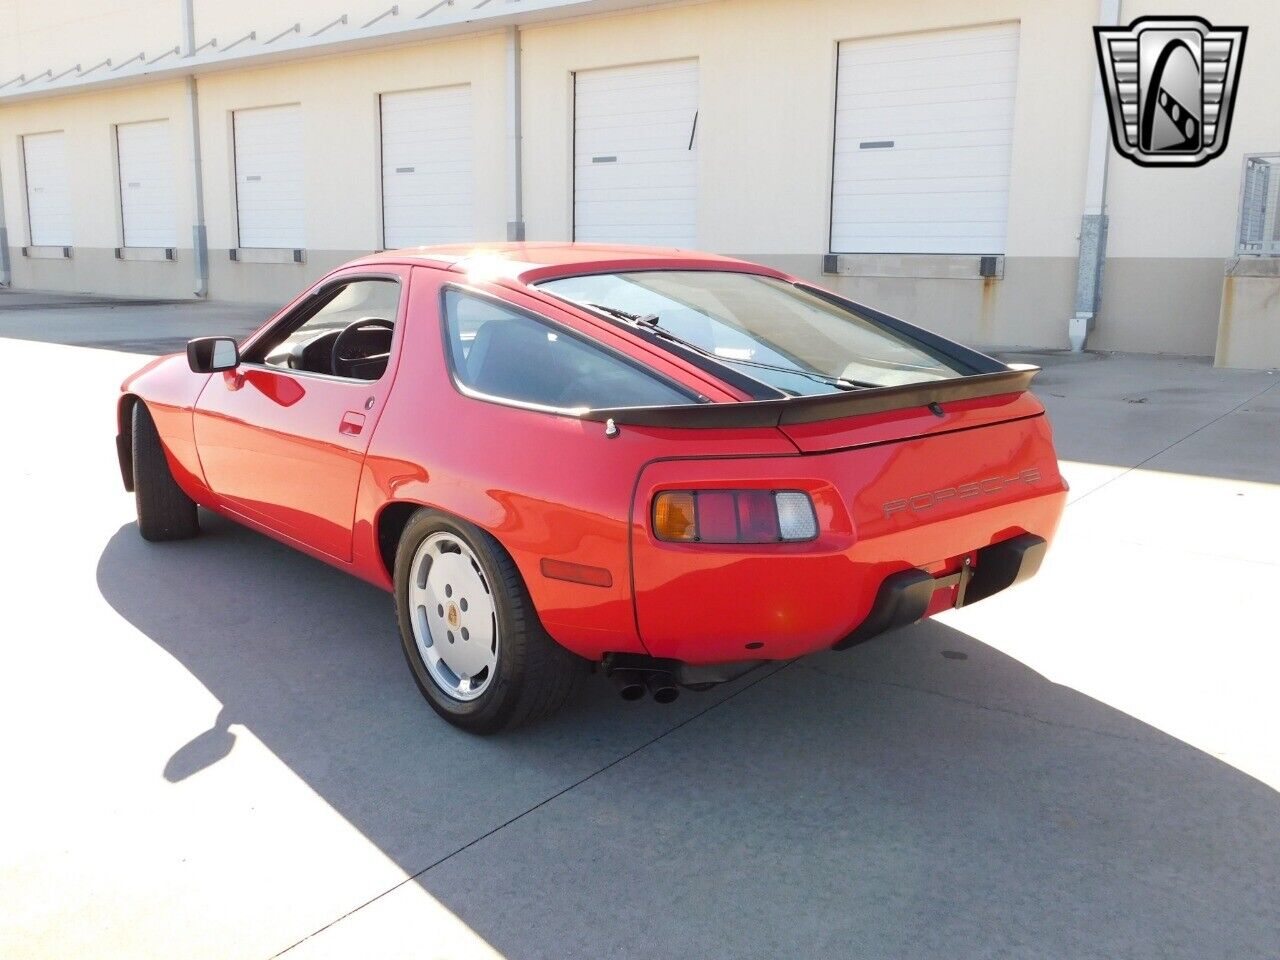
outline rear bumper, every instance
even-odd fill
[[[831,649],[844,650],[885,633],[917,622],[938,609],[934,599],[939,591],[949,591],[944,598],[955,608],[968,606],[1031,577],[1038,571],[1048,546],[1045,538],[1031,534],[1022,534],[977,550],[975,562],[964,562],[956,573],[936,576],[917,567],[890,574],[881,583],[870,611],[860,625],[834,644]],[[667,673],[678,685],[694,688],[728,682],[764,664],[763,660],[746,660],[708,664],[693,664],[682,661],[634,654],[610,654],[605,661],[605,671],[626,670]]]
[[[964,563],[958,572],[938,578],[926,571],[915,568],[894,573],[885,578],[878,590],[870,612],[860,625],[835,644],[833,649],[842,650],[869,640],[885,632],[917,622],[925,617],[938,590],[955,587],[954,607],[967,606],[1031,577],[1038,571],[1047,547],[1046,539],[1030,534],[1023,534],[978,550],[976,564]]]
[[[633,585],[638,631],[648,655],[694,664],[713,664],[750,659],[783,660],[854,643],[907,623],[990,595],[1034,573],[1046,542],[1051,542],[1066,502],[1067,488],[1058,471],[1046,420],[1036,417],[910,440],[794,457],[733,458],[653,462],[641,473],[633,507]],[[769,545],[658,542],[647,528],[649,506],[660,489],[718,488],[800,489],[810,494],[820,526],[815,541]],[[967,562],[971,568],[961,601],[959,577]]]

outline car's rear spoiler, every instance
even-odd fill
[[[949,379],[812,396],[740,402],[589,409],[579,415],[585,420],[642,426],[690,428],[730,428],[771,427],[831,420],[898,409],[1025,392],[1040,367],[1018,364],[1004,370]]]

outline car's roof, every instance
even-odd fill
[[[391,262],[417,262],[442,269],[471,274],[482,274],[487,279],[506,279],[525,284],[555,277],[585,273],[648,269],[722,269],[758,273],[781,277],[785,275],[766,267],[729,257],[677,248],[613,244],[554,242],[497,242],[487,243],[428,246],[386,251],[360,259],[354,263],[365,266]]]

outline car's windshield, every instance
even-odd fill
[[[755,274],[724,271],[684,271],[675,270],[598,274],[550,280],[539,285],[543,290],[582,305],[596,305],[640,316],[655,316],[657,325],[749,376],[794,396],[840,392],[849,388],[836,381],[865,385],[885,386],[953,378],[962,373],[907,340],[866,318],[784,281]]]

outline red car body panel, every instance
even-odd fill
[[[317,283],[241,345],[246,348],[316,288],[346,276],[395,276],[403,288],[387,372],[376,382],[350,381],[253,364],[213,375],[192,373],[182,355],[153,362],[123,383],[119,427],[128,432],[128,404],[140,397],[152,412],[176,480],[194,500],[389,590],[392,585],[378,526],[386,511],[398,504],[430,506],[470,521],[496,537],[519,567],[545,628],[559,643],[592,661],[613,653],[649,654],[697,664],[791,657],[831,646],[865,618],[886,575],[911,567],[946,574],[980,548],[1023,532],[1051,539],[1066,498],[1042,406],[1027,393],[958,401],[933,412],[920,407],[784,427],[690,429],[626,426],[611,438],[597,422],[468,397],[452,383],[439,319],[442,290],[450,284],[487,293],[589,335],[721,404],[742,401],[746,395],[698,367],[528,285],[555,276],[637,269],[717,269],[792,279],[769,269],[724,258],[660,250],[527,244],[392,252],[355,261]],[[779,487],[810,492],[821,531],[816,541],[761,545],[675,544],[655,539],[648,519],[654,495],[662,489]],[[590,583],[564,579],[557,562],[593,571]],[[950,606],[954,597],[940,588],[929,612]]]
[[[829,647],[863,620],[886,576],[914,566],[935,574],[955,572],[965,555],[1021,533],[1052,538],[1066,498],[1044,416],[986,427],[980,444],[965,430],[814,455],[723,460],[662,461],[644,469],[634,501],[634,577],[639,629],[650,654],[695,664],[764,657],[781,660]],[[816,541],[748,549],[740,545],[662,542],[647,527],[647,507],[660,490],[726,487],[806,490],[815,504],[820,534]],[[954,593],[937,592],[931,613],[954,605]],[[1034,484],[1016,479],[1027,470],[1040,477]],[[938,490],[957,490],[956,495],[933,501]],[[885,513],[906,498],[906,506]]]
[[[191,372],[184,356],[174,355],[155,359],[122,382],[122,399],[118,406],[118,432],[122,434],[129,431],[127,397],[134,394],[146,401],[162,440],[167,461],[177,483],[196,503],[211,509],[216,507],[216,500],[208,489],[195,445],[192,423],[192,410],[209,376]]]
[[[194,410],[193,430],[206,482],[216,493],[223,508],[305,543],[328,558],[348,562],[352,559],[353,513],[366,451],[396,377],[398,345],[393,338],[390,362],[384,375],[375,382],[337,380],[263,366],[246,366],[211,376]],[[378,273],[393,275],[408,289],[412,269],[397,265],[384,267]],[[402,294],[396,325],[402,331],[410,297]],[[338,271],[328,279],[365,275],[363,271]]]

